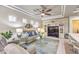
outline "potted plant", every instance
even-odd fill
[[[9,30],[10,31],[0,33],[0,34],[6,38],[7,39],[11,38],[12,34],[13,33]]]

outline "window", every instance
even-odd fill
[[[16,22],[16,17],[11,15],[9,17],[9,22]]]

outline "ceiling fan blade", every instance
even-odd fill
[[[47,9],[44,5],[39,5],[43,8],[41,9],[45,9],[43,10]]]
[[[45,11],[48,12],[52,11],[52,9],[48,9],[48,10]]]
[[[42,14],[41,17],[44,17]]]
[[[45,15],[49,15],[50,16],[52,14],[46,13],[45,14]]]
[[[40,9],[36,9],[32,11],[38,12],[41,12]]]
[[[40,15],[42,13],[35,13],[35,15]]]

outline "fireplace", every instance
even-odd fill
[[[48,26],[48,36],[57,37],[58,39],[59,35],[59,26]]]

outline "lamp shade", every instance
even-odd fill
[[[22,33],[23,31],[23,29],[21,28],[19,28],[17,29],[16,30],[17,33]]]
[[[44,32],[44,29],[41,29],[41,32]]]
[[[36,29],[39,31],[37,32],[40,32],[40,28]]]

